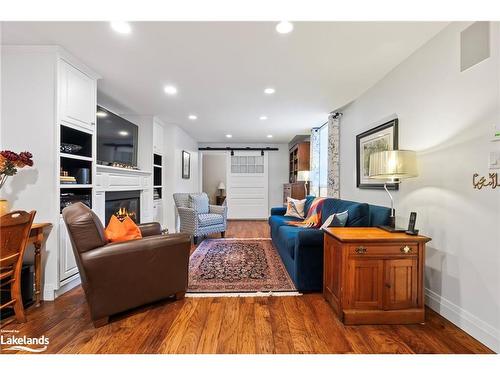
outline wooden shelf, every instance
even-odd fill
[[[93,188],[93,185],[89,184],[63,184],[61,183],[59,184],[61,189],[72,189],[89,188]]]
[[[298,171],[304,171],[309,170],[310,166],[310,142],[302,142],[294,145],[289,151],[289,182],[291,183],[296,182],[298,173]]]
[[[64,153],[60,153],[60,157],[65,158],[77,160],[87,161],[91,162],[93,161],[92,157],[83,156],[70,154]]]

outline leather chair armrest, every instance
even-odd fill
[[[142,236],[143,237],[147,237],[155,235],[159,235],[162,234],[162,230],[160,224],[157,222],[152,222],[148,223],[138,224],[138,226],[141,232]]]

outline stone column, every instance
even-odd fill
[[[336,112],[329,115],[328,120],[328,176],[327,197],[340,198],[339,179],[339,161],[340,122],[341,113]]]

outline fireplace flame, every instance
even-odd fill
[[[135,212],[130,212],[124,207],[120,207],[118,211],[115,214],[116,217],[121,221],[123,221],[127,216],[131,218],[135,221]]]

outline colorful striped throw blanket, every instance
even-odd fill
[[[325,198],[315,198],[311,204],[306,217],[304,221],[290,221],[285,224],[301,227],[312,228],[317,228],[321,226],[321,214],[324,202],[325,202]]]

